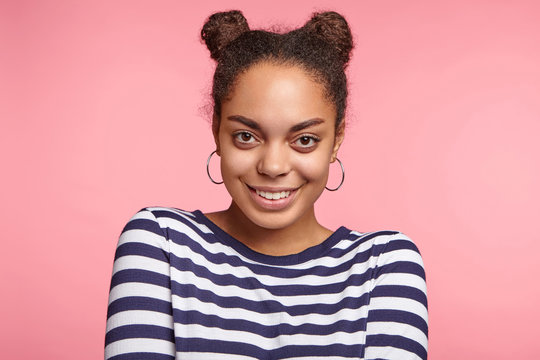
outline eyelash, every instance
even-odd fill
[[[296,147],[302,150],[310,150],[316,146],[319,141],[320,143],[320,138],[314,135],[308,134],[304,134],[297,137],[291,144],[296,144]],[[256,136],[250,132],[246,131],[239,131],[241,132],[233,133],[233,137],[235,141],[242,145],[249,145],[256,141],[257,141]],[[309,139],[311,145],[302,145],[297,143],[303,139]],[[248,141],[242,140],[241,137],[247,134],[250,138]]]
[[[244,135],[248,135],[251,137],[250,140],[256,140],[256,137],[251,133],[247,131],[242,131],[240,132],[234,133],[233,136],[235,140],[242,144],[249,144],[253,143],[251,141],[247,141],[241,140],[241,136]]]
[[[314,147],[320,140],[320,138],[313,135],[312,135],[305,134],[300,136],[292,143],[294,144],[301,140],[305,138],[311,140],[309,141],[313,143],[310,145],[299,145],[300,148],[305,149],[310,149]]]

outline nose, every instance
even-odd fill
[[[268,144],[263,150],[257,165],[257,170],[259,174],[268,176],[274,178],[285,175],[289,173],[291,169],[290,160],[288,156],[288,152],[285,146],[275,143],[273,144]]]

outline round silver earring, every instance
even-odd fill
[[[211,158],[217,151],[215,149],[209,156],[207,160],[206,168],[207,174],[210,180],[215,184],[222,184],[223,182],[224,181],[218,182],[217,182],[211,177],[209,169],[209,166]]]
[[[345,171],[342,163],[336,156],[336,159],[338,162],[341,168],[342,174],[341,182],[340,183],[337,187],[332,189],[325,186],[325,190],[326,189],[329,191],[335,191],[339,189],[342,185],[344,181],[345,177]]]

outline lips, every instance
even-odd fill
[[[264,209],[269,210],[280,210],[284,209],[290,205],[294,199],[296,194],[299,187],[293,188],[262,187],[253,187],[248,185],[249,191],[252,198],[258,206]]]
[[[273,192],[267,191],[260,191],[262,190],[255,189],[256,193],[260,196],[269,200],[276,200],[284,198],[286,198],[290,195],[290,191]]]

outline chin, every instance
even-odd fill
[[[282,213],[267,213],[263,212],[259,214],[254,214],[244,213],[244,216],[254,224],[262,228],[270,230],[278,230],[286,228],[292,225],[299,220],[299,216],[292,216],[286,212]]]

